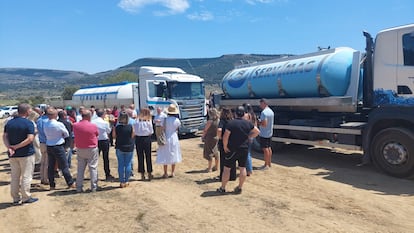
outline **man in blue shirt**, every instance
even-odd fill
[[[39,173],[40,175],[41,184],[48,185],[49,185],[48,178],[48,158],[46,142],[46,136],[43,129],[43,125],[48,121],[48,116],[44,113],[37,121],[36,123],[38,131],[38,135],[40,144],[40,148],[42,156],[41,160],[40,171]]]
[[[31,113],[31,106],[28,104],[20,104],[18,107],[18,115],[9,121],[4,128],[3,141],[8,150],[9,159],[11,170],[11,195],[13,199],[13,204],[17,205],[21,203],[32,203],[38,201],[38,198],[31,197],[30,189],[35,163],[34,148],[32,143],[34,139],[34,123],[25,118]]]
[[[274,112],[269,107],[266,99],[261,99],[259,103],[260,103],[260,107],[262,110],[258,124],[259,125],[260,133],[259,135],[260,139],[260,144],[264,154],[264,162],[265,162],[261,169],[266,170],[270,168],[271,166],[271,159],[272,155],[271,140],[273,134],[274,116]]]

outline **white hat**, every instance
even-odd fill
[[[177,108],[174,104],[170,104],[167,110],[167,113],[170,114],[179,114],[179,112]]]

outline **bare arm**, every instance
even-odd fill
[[[114,127],[112,131],[112,135],[113,139],[116,139],[116,127]]]
[[[222,128],[218,128],[217,131],[217,138],[219,139],[223,139],[221,138],[222,132]]]
[[[267,119],[261,119],[263,120],[259,121],[259,125],[263,127],[266,127],[268,122],[267,123]]]
[[[13,155],[14,153],[14,151],[11,147],[10,149],[10,144],[8,138],[8,136],[6,132],[4,132],[3,136],[3,140],[4,144],[8,150],[9,154],[9,155]]]
[[[260,131],[256,126],[250,131],[249,136],[249,138],[254,138],[258,136],[260,132]]]
[[[10,145],[8,138],[8,137],[7,133],[4,133],[3,136],[3,141],[6,146],[8,149],[10,153],[10,155],[13,155],[16,150],[26,146],[33,142],[34,138],[34,134],[28,134],[26,138],[26,139],[19,143],[15,145]]]
[[[228,143],[229,137],[231,133],[231,130],[230,132],[227,128],[223,136],[223,147],[225,152],[230,152],[229,148],[228,147]]]
[[[212,123],[210,120],[208,121],[207,122],[203,131],[202,138],[204,138],[206,133],[207,133],[208,130]]]
[[[4,131],[3,138],[3,142],[6,147],[9,148],[10,144],[9,145],[8,134],[5,132]]]
[[[131,138],[134,138],[135,136],[135,132],[134,127],[132,127],[132,131]]]

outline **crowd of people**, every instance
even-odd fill
[[[30,188],[35,167],[39,170],[40,184],[49,186],[50,190],[54,190],[56,186],[55,178],[62,174],[66,182],[67,188],[73,188],[79,193],[84,192],[84,174],[87,167],[90,174],[90,191],[95,193],[98,189],[98,161],[101,153],[106,181],[116,181],[115,177],[111,174],[109,155],[110,146],[114,146],[117,159],[119,187],[124,188],[128,187],[130,178],[133,174],[135,150],[138,158],[138,172],[141,176],[141,180],[146,180],[150,181],[154,178],[151,154],[152,148],[152,136],[155,132],[157,143],[157,154],[155,162],[163,166],[163,174],[161,178],[175,177],[176,164],[182,162],[182,157],[178,134],[178,130],[181,124],[179,117],[179,111],[176,105],[172,104],[167,109],[157,108],[155,117],[151,115],[150,109],[146,108],[139,109],[138,114],[133,104],[128,107],[121,106],[119,111],[116,105],[111,109],[97,109],[93,106],[86,108],[82,106],[77,110],[70,106],[60,109],[50,106],[43,111],[23,103],[18,106],[17,114],[6,122],[4,127],[3,142],[7,148],[11,169],[11,194],[14,205],[37,202],[39,198],[31,197]],[[236,180],[236,164],[239,169],[239,183],[233,193],[240,194],[247,176],[252,175],[251,152],[251,145],[254,137],[260,135],[260,144],[263,149],[265,163],[261,169],[265,170],[270,168],[272,151],[270,145],[273,128],[274,112],[268,107],[265,99],[260,99],[261,117],[256,116],[251,106],[246,104],[235,109],[223,108],[219,110],[213,107],[208,108],[208,120],[202,134],[202,139],[204,143],[203,156],[208,162],[206,172],[220,171],[218,176],[222,185],[217,189],[217,193],[226,193],[226,184],[231,180]],[[72,157],[75,153],[77,161],[77,175],[73,177],[71,171]]]

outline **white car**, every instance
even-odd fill
[[[0,118],[6,118],[12,115],[16,112],[17,112],[18,106],[3,106],[5,107],[0,107]]]

